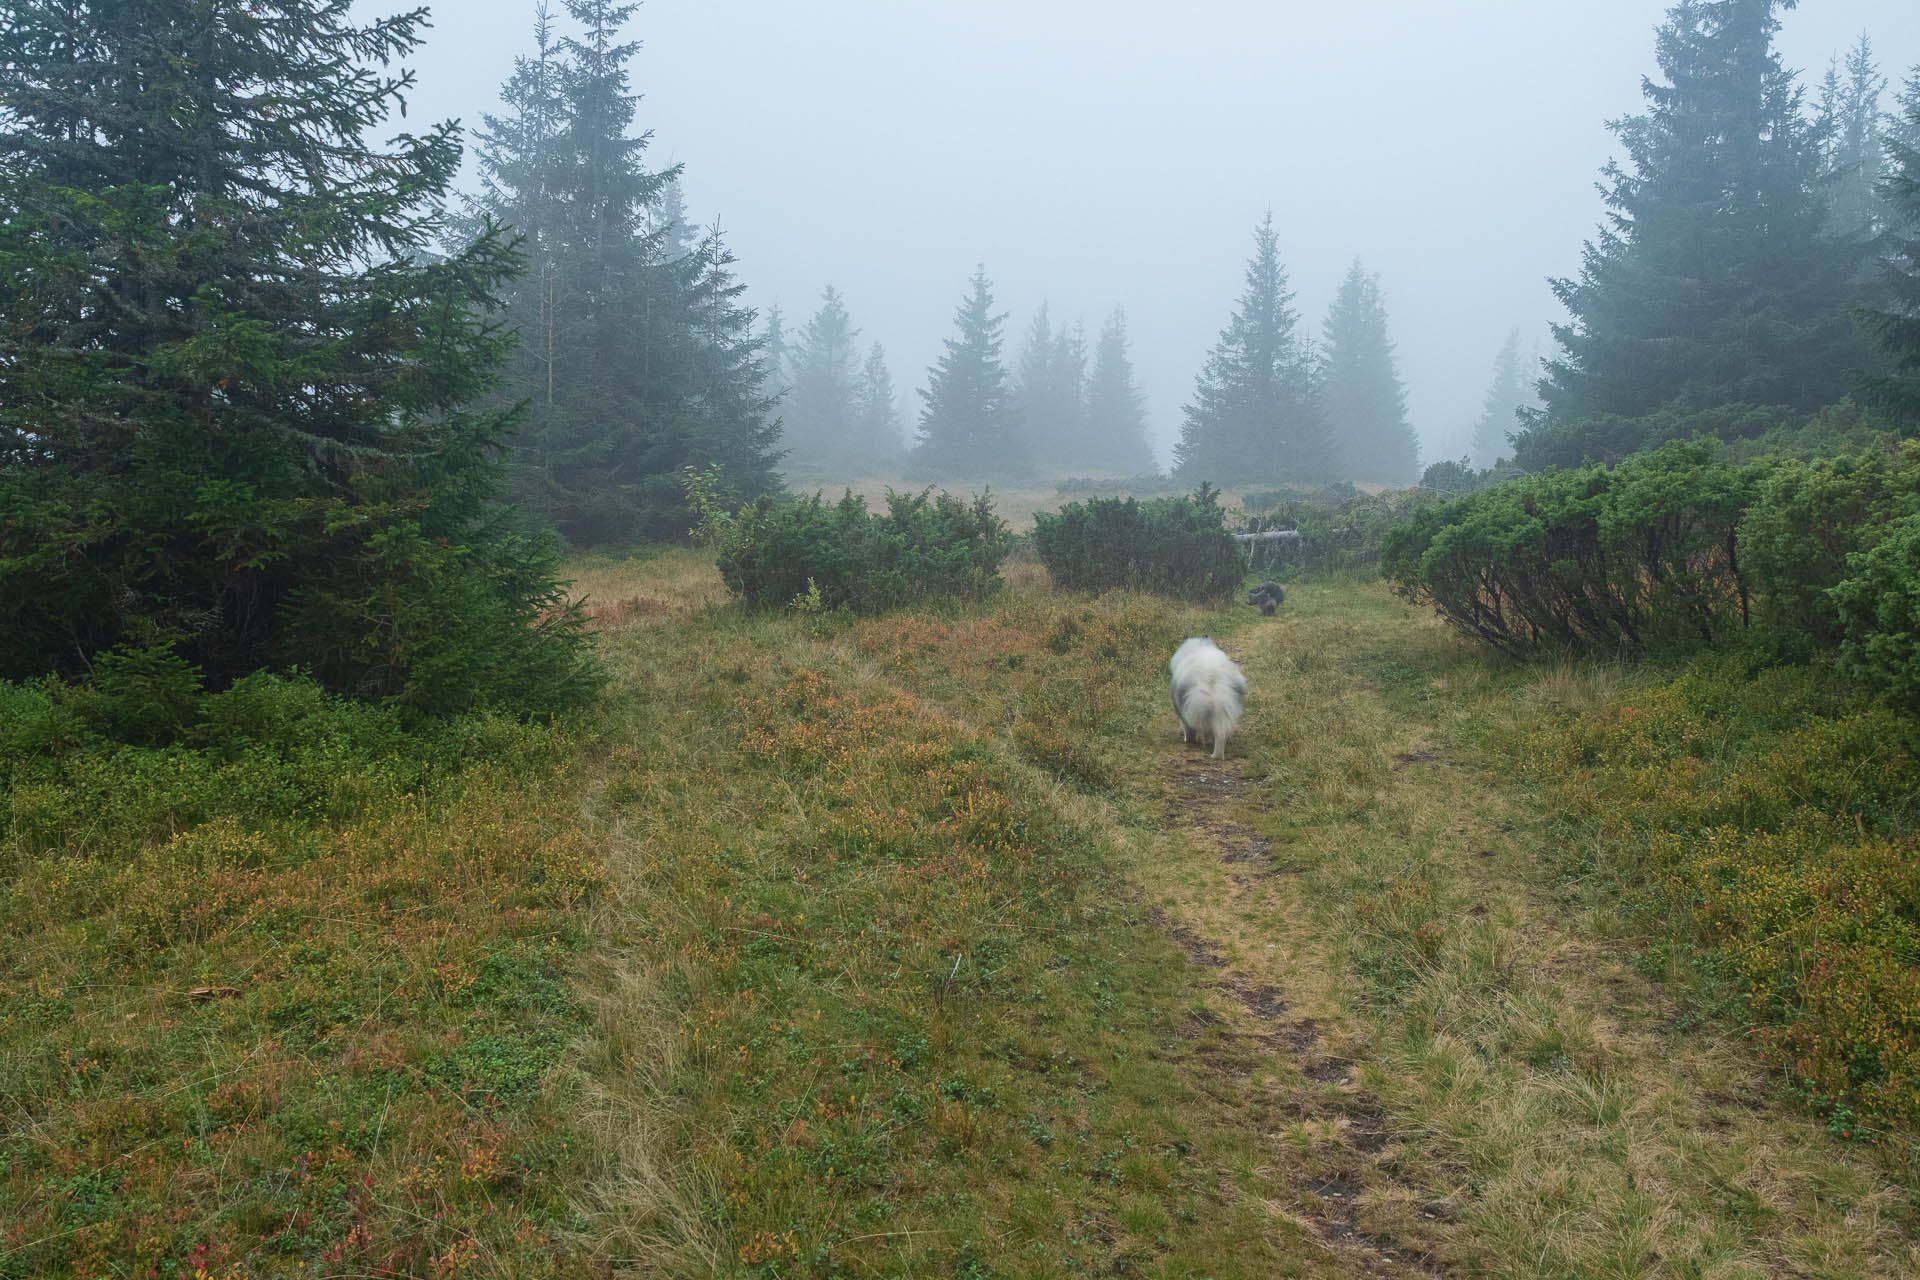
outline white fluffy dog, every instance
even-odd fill
[[[1241,669],[1208,638],[1188,638],[1171,658],[1172,703],[1182,726],[1186,743],[1198,739],[1212,746],[1213,759],[1225,759],[1227,741],[1242,712],[1247,685]]]

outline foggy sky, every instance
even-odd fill
[[[1514,325],[1546,352],[1556,308],[1545,279],[1572,272],[1601,215],[1597,170],[1620,151],[1603,122],[1638,109],[1666,0],[1365,0],[1347,5],[1279,0],[981,0],[931,5],[895,0],[649,0],[634,19],[641,127],[653,130],[652,163],[683,162],[690,215],[724,227],[755,306],[778,303],[797,328],[830,282],[839,288],[865,342],[883,342],[909,420],[974,265],[984,261],[1006,311],[1010,366],[1035,306],[1049,301],[1055,320],[1084,318],[1090,338],[1116,303],[1128,308],[1135,361],[1163,459],[1200,366],[1240,290],[1254,222],[1271,209],[1305,323],[1313,336],[1352,258],[1380,274],[1425,461],[1462,454],[1502,340]],[[435,12],[409,120],[477,119],[530,42],[532,0],[428,0]],[[1781,50],[1813,96],[1829,59],[1867,29],[1895,85],[1920,58],[1920,5],[1911,0],[1808,0],[1785,16]],[[360,0],[362,13],[392,12],[401,0]]]

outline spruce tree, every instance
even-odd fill
[[[1054,468],[1081,472],[1098,466],[1090,448],[1086,400],[1088,354],[1083,324],[1078,321],[1070,328],[1063,324],[1053,339],[1046,387],[1045,410],[1051,429],[1037,437],[1035,447]]]
[[[769,417],[770,402],[760,388],[764,370],[760,340],[754,329],[757,314],[743,302],[746,286],[737,276],[735,258],[717,227],[708,227],[686,256],[665,264],[667,312],[662,324],[658,387],[665,400],[653,431],[625,433],[620,437],[630,450],[621,474],[640,477],[640,535],[656,541],[683,537],[693,520],[681,480],[687,468],[718,468],[730,493],[747,500],[782,489],[777,470],[781,427]]]
[[[680,167],[654,171],[645,164],[650,135],[633,130],[638,102],[627,71],[639,45],[621,34],[637,6],[605,0],[564,0],[578,31],[555,42],[542,10],[536,21],[537,57],[523,60],[503,95],[506,114],[489,120],[479,148],[485,185],[477,208],[539,241],[536,273],[508,292],[509,315],[522,337],[500,397],[529,401],[527,421],[516,437],[515,496],[579,546],[681,536],[692,521],[678,479],[687,466],[722,465],[729,489],[750,498],[774,485],[769,397],[762,389],[752,313],[740,305],[731,256],[718,232],[695,233],[677,201]],[[747,355],[738,385],[715,383],[719,371],[740,364]]]
[[[1846,369],[1862,364],[1864,350],[1847,316],[1860,249],[1829,234],[1820,130],[1805,118],[1803,95],[1773,49],[1780,0],[1681,0],[1659,32],[1657,56],[1663,79],[1642,84],[1649,110],[1611,125],[1628,157],[1605,168],[1608,214],[1597,239],[1587,244],[1579,278],[1555,280],[1553,289],[1573,318],[1554,332],[1561,350],[1541,385],[1547,420],[1530,426],[1517,445],[1524,465],[1581,461],[1574,451],[1624,451],[1644,433],[1624,430],[1612,447],[1606,429],[1581,433],[1579,448],[1561,442],[1576,425],[1610,417],[1633,420],[1665,411],[1685,413],[1732,404],[1814,410],[1846,394]]]
[[[1052,462],[1060,451],[1055,444],[1059,426],[1053,419],[1055,334],[1048,304],[1042,301],[1030,324],[1022,345],[1013,379],[1013,405],[1036,460]]]
[[[1181,438],[1175,449],[1175,474],[1185,482],[1229,483],[1250,479],[1315,483],[1331,479],[1335,464],[1319,395],[1313,353],[1302,337],[1270,213],[1255,229],[1255,248],[1238,305],[1198,378],[1194,399],[1185,407]]]
[[[903,444],[896,391],[883,348],[876,342],[871,348],[858,380],[855,410],[855,440],[860,460],[883,465],[896,461],[903,450]]]
[[[1535,403],[1520,350],[1520,331],[1516,329],[1509,334],[1496,359],[1482,414],[1475,426],[1470,462],[1476,469],[1487,470],[1512,452],[1511,435],[1520,429],[1520,413]]]
[[[679,173],[675,172],[668,179],[662,189],[658,206],[651,225],[661,233],[662,252],[669,259],[684,257],[696,251],[701,241],[700,233],[689,221],[685,201],[683,182]]]
[[[1898,146],[1920,151],[1920,65],[1916,65],[1910,72],[1897,96],[1897,108],[1887,123],[1886,138],[1888,146]],[[1896,174],[1900,171],[1896,153],[1890,152]]]
[[[923,402],[916,458],[925,466],[948,475],[999,476],[1024,473],[1031,463],[1002,361],[1004,313],[995,314],[990,282],[982,265],[972,278],[970,292],[956,311],[956,336],[945,340],[945,352],[929,371],[929,385],[918,392]]]
[[[1412,482],[1419,474],[1419,440],[1408,422],[1405,387],[1399,376],[1379,280],[1356,259],[1336,295],[1325,324],[1321,364],[1323,402],[1341,473],[1346,479],[1394,484]]]
[[[761,372],[759,384],[763,396],[770,401],[780,401],[787,395],[791,383],[788,346],[785,336],[784,320],[782,310],[776,305],[768,309],[761,341]]]
[[[1920,434],[1920,83],[1904,102],[1903,130],[1896,131],[1887,148],[1894,167],[1881,192],[1891,215],[1886,240],[1885,307],[1865,313],[1864,322],[1891,369],[1887,374],[1867,379],[1862,389],[1865,397],[1892,416],[1908,434]]]
[[[1884,214],[1877,190],[1884,169],[1884,96],[1887,85],[1874,60],[1870,36],[1864,33],[1845,59],[1844,76],[1831,69],[1822,94],[1821,123],[1827,135],[1826,183],[1830,193],[1831,216],[1829,228],[1832,234],[1865,244],[1876,239]]]
[[[795,461],[842,466],[856,453],[856,341],[859,336],[837,290],[831,284],[825,289],[820,307],[801,332],[792,352],[792,389],[785,411],[785,443]]]
[[[365,138],[412,85],[412,73],[382,70],[419,46],[425,11],[362,21],[338,0],[131,5],[113,0],[14,0],[0,29],[0,441],[0,676],[79,672],[112,647],[165,645],[212,680],[303,665],[334,687],[436,713],[484,703],[548,709],[586,691],[565,625],[538,621],[558,600],[551,551],[525,537],[500,505],[497,453],[511,416],[467,407],[493,383],[508,340],[488,310],[521,261],[493,226],[448,256],[431,252],[447,231],[443,202],[462,158],[456,127],[446,123],[375,148]]]
[[[1103,327],[1096,347],[1087,398],[1089,467],[1129,476],[1151,474],[1157,470],[1146,419],[1145,398],[1137,386],[1130,356],[1125,311],[1117,308]]]
[[[562,241],[556,202],[562,164],[559,140],[568,114],[560,86],[560,67],[549,4],[542,0],[535,9],[535,55],[516,58],[514,72],[501,90],[502,104],[511,110],[506,115],[482,114],[482,127],[476,134],[476,159],[483,193],[457,228],[469,237],[482,229],[488,215],[502,219],[520,236],[528,269],[507,291],[506,317],[519,328],[524,390],[530,393],[536,419],[551,410],[555,402],[558,299],[557,257]]]

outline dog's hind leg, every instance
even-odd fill
[[[1226,747],[1233,728],[1233,718],[1225,708],[1216,707],[1211,710],[1211,722],[1208,728],[1208,737],[1212,746],[1212,758],[1223,761],[1226,757]]]

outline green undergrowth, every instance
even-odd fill
[[[168,699],[165,680],[111,689],[0,685],[0,1106],[0,1277],[584,1274],[567,1188],[582,1178],[584,1144],[572,1129],[563,1059],[584,1018],[570,979],[600,868],[568,818],[578,792],[577,742],[563,731],[480,717],[410,726],[395,712],[343,702],[303,680],[256,675],[220,694]]]
[[[1679,980],[1696,1015],[1716,1008],[1754,1027],[1754,1038],[1791,1089],[1845,1137],[1874,1137],[1911,1159],[1920,1134],[1920,786],[1915,754],[1920,738],[1911,719],[1838,690],[1808,667],[1753,670],[1747,661],[1717,658],[1668,674],[1652,672],[1636,687],[1595,704],[1559,709],[1527,740],[1531,774],[1556,802],[1566,849],[1562,873],[1589,894],[1614,900],[1619,930],[1646,939],[1642,962],[1651,972]]]

